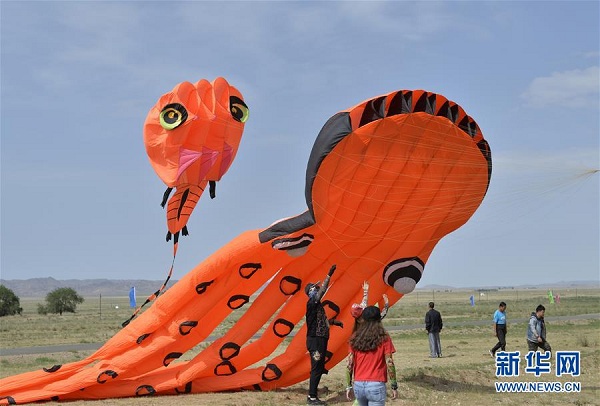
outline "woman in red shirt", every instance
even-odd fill
[[[386,394],[385,383],[390,379],[393,399],[397,398],[397,383],[395,366],[392,355],[396,350],[389,335],[381,323],[381,314],[379,308],[375,306],[368,306],[363,311],[361,316],[363,320],[350,338],[350,350],[347,369],[347,388],[346,393],[348,400],[351,400],[350,392],[353,388],[355,396],[360,406],[385,406]],[[353,377],[355,382],[352,388],[351,384]]]

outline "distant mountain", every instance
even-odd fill
[[[25,298],[29,297],[33,298],[44,297],[50,292],[58,288],[68,287],[73,289],[80,295],[84,297],[90,297],[102,295],[108,297],[127,297],[130,289],[133,285],[136,289],[136,295],[142,296],[151,294],[159,289],[164,281],[138,280],[119,280],[97,279],[81,280],[77,279],[63,280],[57,280],[51,277],[47,278],[36,278],[24,280],[8,280],[0,279],[0,283],[13,291],[17,296]],[[167,286],[172,286],[176,281],[170,280]]]
[[[59,280],[49,277],[23,280],[8,280],[0,279],[0,283],[10,289],[18,296],[24,298],[35,298],[44,297],[50,292],[58,288],[67,287],[73,288],[80,296],[91,297],[102,295],[108,297],[127,297],[131,287],[135,286],[137,295],[142,296],[151,294],[159,289],[164,281],[148,280],[125,280],[91,279],[82,280],[78,279]],[[563,282],[534,285],[496,286],[474,287],[463,287],[459,288],[451,286],[433,285],[428,285],[417,287],[416,291],[439,291],[491,289],[530,289],[534,288],[549,289],[579,287],[596,288],[600,287],[599,281],[563,281]],[[167,286],[171,286],[177,281],[171,280]]]

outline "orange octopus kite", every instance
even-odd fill
[[[369,281],[371,298],[387,294],[392,305],[416,287],[432,250],[441,238],[463,225],[480,205],[489,185],[492,167],[490,150],[476,122],[457,104],[440,95],[422,90],[402,90],[375,97],[330,117],[318,135],[308,161],[305,190],[306,212],[277,222],[264,229],[244,232],[204,261],[163,294],[150,307],[86,359],[0,380],[0,404],[19,404],[41,400],[99,399],[105,398],[239,390],[269,390],[301,382],[309,377],[310,361],[306,353],[304,315],[306,300],[302,287],[321,278],[333,263],[338,265],[324,302],[329,316],[352,326],[351,305],[361,301],[363,281]],[[170,234],[184,233],[187,219],[206,183],[220,179],[235,155],[248,110],[239,93],[220,78],[212,83],[182,84],[160,99],[147,118],[144,137],[151,163],[168,187],[177,187],[177,192],[168,205],[168,225]],[[351,328],[333,327],[326,356],[328,370],[345,358]],[[242,312],[238,322],[223,336],[218,338],[190,360],[178,359],[203,340],[232,312]]]
[[[143,303],[123,325],[129,324],[142,308],[161,294],[165,289],[172,274],[180,234],[188,235],[187,222],[208,183],[211,198],[215,197],[216,183],[229,168],[236,154],[249,112],[240,92],[223,78],[219,77],[211,83],[204,79],[194,84],[187,82],[180,83],[170,92],[162,96],[148,114],[144,126],[144,142],[152,167],[167,186],[161,205],[168,205],[166,210],[168,231],[166,238],[168,242],[173,237],[174,246],[173,261],[165,281],[160,288]],[[176,193],[169,199],[172,189],[176,187]]]
[[[170,93],[163,95],[148,114],[144,127],[144,141],[151,164],[161,179],[168,187],[163,196],[163,208],[173,188],[177,188],[175,195],[169,200],[167,209],[168,241],[173,234],[176,245],[180,233],[187,235],[187,222],[208,182],[211,198],[215,198],[215,182],[219,180],[228,169],[235,157],[249,111],[239,92],[222,78],[217,78],[212,84],[203,79],[194,85],[188,82],[179,83]]]

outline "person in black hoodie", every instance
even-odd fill
[[[309,390],[307,400],[307,405],[324,405],[326,404],[317,397],[317,390],[322,374],[326,374],[325,363],[330,325],[336,325],[343,328],[343,322],[334,319],[328,320],[321,300],[328,288],[331,277],[337,266],[333,264],[322,284],[316,283],[310,283],[305,286],[305,292],[308,297],[306,308],[306,320],[307,332],[306,345],[311,358],[311,367],[309,383]]]
[[[425,319],[425,327],[429,337],[430,355],[431,358],[435,358],[442,357],[442,352],[440,338],[439,334],[443,327],[443,323],[441,315],[438,311],[434,309],[434,302],[429,302],[429,310],[426,314]]]

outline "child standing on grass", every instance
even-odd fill
[[[351,314],[354,319],[353,334],[358,328],[359,324],[363,322],[362,314],[364,310],[368,304],[368,295],[369,285],[367,281],[364,281],[363,286],[363,296],[362,300],[360,304],[354,303],[351,307]],[[383,294],[384,307],[381,313],[381,320],[383,320],[387,314],[389,307],[389,301],[387,295]],[[352,389],[351,385],[352,379],[351,375],[347,377],[348,384],[347,387],[347,391]],[[354,399],[353,406],[359,406],[358,400]],[[350,395],[347,393],[347,397]]]
[[[361,314],[362,321],[350,338],[350,348],[347,367],[347,388],[346,393],[347,399],[351,400],[351,390],[353,389],[357,401],[360,406],[384,406],[386,399],[386,390],[385,383],[390,380],[392,392],[392,399],[396,399],[398,386],[397,382],[395,365],[393,359],[393,354],[396,350],[389,335],[381,323],[381,312],[377,306],[367,306]],[[354,377],[354,386],[351,385]]]
[[[367,281],[363,281],[363,295],[361,303],[356,303],[352,304],[351,309],[351,314],[354,319],[355,323],[354,322],[353,332],[356,331],[358,324],[362,321],[361,317],[363,310],[367,307],[368,303],[368,297],[369,285]],[[383,296],[384,307],[381,313],[381,321],[385,318],[389,309],[389,300],[387,295],[383,293],[382,298]]]

